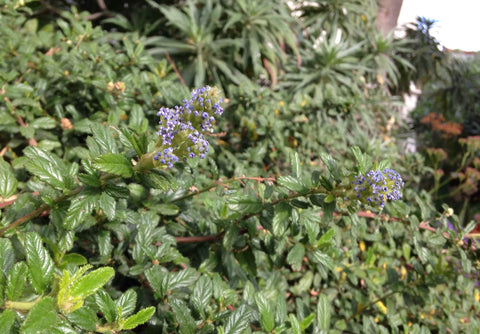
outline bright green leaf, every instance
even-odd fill
[[[7,284],[5,288],[5,295],[9,300],[14,301],[18,299],[22,293],[24,288],[24,285],[26,281],[28,272],[28,268],[24,261],[20,262],[17,262],[12,269],[9,274],[7,280]]]
[[[146,322],[152,317],[156,310],[155,307],[152,306],[141,310],[134,315],[131,316],[126,319],[123,325],[123,329],[132,329]]]
[[[6,309],[0,314],[0,333],[11,333],[11,330],[13,325],[15,321],[15,315],[12,310]]]
[[[255,297],[256,304],[259,310],[261,317],[261,323],[263,328],[266,332],[270,332],[275,327],[275,323],[274,312],[271,302],[267,300],[263,294],[257,294]]]
[[[124,317],[128,316],[133,313],[135,309],[137,300],[137,295],[135,291],[131,289],[129,289],[120,296],[115,302],[116,308],[121,307],[122,313],[122,317]]]
[[[66,315],[67,319],[74,324],[79,327],[87,331],[91,331],[91,332],[95,331],[96,325],[98,319],[95,311],[88,306],[84,306]]]
[[[100,310],[108,323],[112,323],[116,318],[117,314],[117,309],[115,303],[107,292],[103,290],[100,290],[95,293],[94,298],[95,296],[95,301]]]
[[[71,296],[84,298],[94,293],[105,285],[115,274],[113,268],[109,267],[104,267],[95,270],[82,277],[73,283],[71,287],[70,292]]]

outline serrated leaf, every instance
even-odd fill
[[[99,198],[98,205],[99,207],[103,212],[109,221],[113,220],[115,216],[116,206],[116,202],[114,198],[106,193],[107,192],[102,192],[102,193]]]
[[[6,277],[11,269],[15,263],[15,253],[10,240],[5,238],[0,238],[0,268],[5,276]]]
[[[11,167],[8,163],[4,161],[2,157],[0,157],[0,197],[3,197],[4,199],[8,198],[13,195],[16,191],[18,181],[17,181]]]
[[[59,158],[48,152],[34,146],[28,146],[24,151],[25,155],[29,158],[25,165],[28,171],[43,181],[58,189],[62,189],[66,188],[66,180],[63,176],[67,174],[65,165]]]
[[[161,189],[165,191],[167,191],[170,189],[170,185],[169,178],[164,175],[151,171],[150,172],[144,173],[139,174],[140,181],[147,187],[150,188],[157,189]]]
[[[70,293],[72,297],[79,297],[84,298],[94,293],[101,288],[113,277],[115,273],[112,267],[103,267],[95,270],[82,277],[76,281],[71,285]]]
[[[128,198],[130,193],[129,189],[123,186],[119,186],[111,183],[107,183],[105,187],[105,192],[109,195],[115,198],[119,199],[123,198],[124,199]]]
[[[96,328],[96,324],[98,320],[96,313],[94,310],[87,306],[84,306],[66,315],[67,319],[74,324],[84,330],[93,332]]]
[[[110,296],[107,292],[103,290],[100,290],[95,293],[94,298],[97,305],[108,323],[111,323],[116,319],[117,313],[116,305]]]
[[[338,180],[342,178],[338,167],[334,159],[328,154],[323,152],[319,154],[322,161],[325,165],[333,178]]]
[[[95,158],[92,165],[99,170],[108,173],[121,176],[127,178],[132,176],[133,170],[131,162],[122,154],[106,153]]]
[[[132,329],[138,326],[143,324],[149,320],[152,317],[156,310],[155,307],[152,306],[141,310],[134,315],[131,316],[126,319],[123,325],[123,329]]]
[[[299,155],[296,151],[295,153],[291,154],[290,157],[292,168],[292,173],[295,179],[300,179],[301,175],[301,167]]]
[[[113,154],[117,154],[118,152],[117,146],[114,139],[111,129],[108,127],[99,123],[91,123],[91,128],[93,135],[93,140],[96,145],[95,151],[98,151],[98,155],[109,153]],[[91,142],[89,146],[90,149]],[[87,138],[90,139],[91,137]]]
[[[272,331],[275,326],[275,321],[273,309],[272,304],[267,300],[263,294],[259,294],[255,296],[255,298],[256,304],[259,310],[261,317],[261,322],[263,329],[267,332],[268,332]]]
[[[279,203],[275,208],[275,211],[274,216],[272,222],[272,231],[275,236],[280,236],[284,234],[290,221],[291,214],[292,212],[292,208],[286,203],[281,202],[283,203]]]
[[[56,127],[56,123],[55,119],[48,117],[38,117],[40,118],[35,118],[29,125],[36,129],[52,129]]]
[[[334,266],[334,263],[331,257],[319,250],[314,250],[312,253],[313,258],[316,263],[318,263],[331,270],[333,270]]]
[[[251,312],[247,308],[246,304],[243,304],[230,314],[230,315],[227,319],[225,325],[225,334],[242,334],[249,326],[251,319]]]
[[[9,274],[7,278],[7,284],[5,288],[5,295],[9,300],[13,301],[17,300],[20,296],[22,294],[27,277],[28,271],[28,267],[24,261],[15,264]]]
[[[20,329],[20,334],[30,334],[47,333],[51,331],[60,321],[60,319],[55,309],[54,310],[53,297],[45,297],[40,301],[31,309],[26,318],[23,324]]]
[[[245,214],[250,213],[257,213],[262,210],[263,206],[262,202],[259,198],[252,196],[240,194],[236,194],[227,198],[227,202],[230,210],[240,212]]]
[[[371,167],[372,163],[371,159],[365,154],[363,154],[358,146],[352,146],[351,150],[357,161],[357,167],[359,172],[363,175],[365,175]]]
[[[328,245],[332,243],[332,240],[335,235],[335,230],[332,228],[325,232],[322,236],[318,241],[317,243],[317,247],[321,247],[325,245]]]
[[[322,294],[320,296],[318,300],[317,309],[317,325],[318,329],[323,330],[329,330],[330,328],[331,310],[331,306],[329,301],[326,295]]]
[[[197,310],[202,316],[202,318],[205,318],[205,311],[210,302],[213,293],[213,289],[211,279],[206,275],[202,275],[197,281],[193,289],[191,300],[197,309]]]
[[[304,318],[300,323],[300,327],[303,333],[311,324],[312,324],[315,318],[315,314],[313,313],[311,313],[311,314]]]
[[[11,330],[13,325],[15,321],[15,315],[12,310],[6,309],[0,315],[0,333],[11,333]]]
[[[182,334],[186,334],[195,333],[197,328],[195,321],[191,315],[190,311],[187,305],[183,301],[175,299],[170,302],[170,304],[175,315],[175,319],[179,326],[179,332]]]
[[[305,257],[305,248],[301,243],[297,243],[289,252],[287,256],[287,263],[293,266],[293,270],[300,270],[303,260],[304,255]]]
[[[99,198],[98,194],[93,193],[82,193],[73,198],[63,223],[64,228],[68,230],[72,230],[79,226],[86,218],[86,217],[90,215],[94,208],[97,204]]]
[[[289,316],[290,326],[291,324],[291,329],[293,334],[300,334],[302,333],[299,322],[298,321],[294,314],[290,314]]]
[[[74,264],[79,266],[84,265],[88,263],[87,259],[83,256],[79,254],[75,253],[70,253],[63,256],[62,261],[62,266],[64,266],[68,264]]]
[[[151,209],[158,213],[162,215],[173,216],[178,214],[179,212],[179,208],[177,205],[170,203],[161,203],[163,204],[156,205],[153,207]]]
[[[26,234],[24,248],[25,248],[26,258],[29,269],[29,275],[32,285],[37,293],[43,293],[50,285],[54,267],[53,262],[48,252],[43,245],[41,238],[34,231]]]
[[[137,296],[136,292],[132,289],[129,289],[121,295],[115,302],[115,304],[117,308],[121,307],[122,318],[128,316],[133,313],[135,309],[137,300]]]
[[[285,187],[289,190],[302,194],[308,192],[309,190],[303,183],[300,179],[289,175],[285,176],[279,176],[277,179],[277,183],[281,186]]]

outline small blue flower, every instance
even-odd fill
[[[395,171],[386,167],[383,171],[377,170],[370,170],[365,176],[359,175],[354,177],[352,183],[354,185],[353,190],[356,194],[356,198],[360,200],[360,201],[365,200],[368,204],[377,205],[381,208],[383,208],[387,200],[395,201],[401,199],[402,196],[401,191],[404,186],[404,183],[400,175]]]

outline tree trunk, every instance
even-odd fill
[[[378,28],[382,33],[385,36],[397,26],[397,22],[400,12],[403,0],[378,0],[377,19],[376,23]]]

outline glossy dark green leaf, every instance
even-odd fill
[[[26,282],[28,272],[28,268],[24,261],[18,262],[14,265],[7,278],[7,284],[4,291],[5,295],[9,300],[14,301],[18,299],[21,295],[24,289],[24,286]]]
[[[267,300],[263,294],[258,294],[255,298],[256,304],[260,313],[261,317],[261,322],[263,329],[267,332],[268,332],[272,331],[275,326],[275,316],[273,307],[271,302]]]
[[[96,325],[98,319],[95,311],[91,308],[87,306],[84,306],[66,315],[67,319],[74,324],[84,330],[89,331],[95,331]]]
[[[287,263],[291,265],[292,265],[293,270],[300,270],[305,254],[305,248],[301,243],[297,243],[293,248],[291,248],[287,256]]]
[[[61,321],[54,307],[54,302],[52,297],[45,297],[36,304],[29,312],[27,316],[20,329],[20,333],[24,334],[28,334],[47,333],[51,332],[56,325]]]
[[[54,268],[53,262],[48,252],[43,245],[41,238],[34,232],[26,233],[24,248],[25,248],[26,258],[29,269],[29,277],[33,287],[38,293],[42,293],[50,286]]]
[[[251,213],[256,213],[260,211],[263,207],[263,203],[259,198],[252,196],[240,194],[236,194],[228,197],[227,200],[228,206],[230,210],[240,212],[244,214]]]
[[[137,300],[137,296],[136,292],[132,289],[129,289],[120,296],[115,302],[116,307],[119,308],[120,306],[122,317],[124,318],[128,316],[134,312],[136,305]]]
[[[279,176],[277,179],[277,183],[281,186],[285,187],[289,190],[302,194],[307,193],[309,190],[303,183],[300,178],[293,177],[293,176],[288,175],[286,176]]]
[[[16,191],[18,181],[17,181],[10,165],[6,162],[0,156],[0,197],[6,199],[13,195]]]
[[[209,305],[213,292],[212,282],[210,278],[206,275],[202,275],[197,281],[193,289],[191,300],[195,306],[197,310],[202,316],[204,319],[206,315],[205,311]]]
[[[342,176],[339,169],[337,164],[333,158],[327,153],[322,152],[321,154],[320,152],[320,157],[322,161],[327,168],[329,172],[333,178],[338,180],[342,178]]]
[[[57,157],[51,153],[34,146],[28,146],[24,151],[25,155],[29,158],[25,166],[29,172],[36,176],[41,180],[60,190],[66,188],[66,171],[64,163]]]
[[[170,304],[175,315],[176,322],[178,323],[179,329],[179,333],[183,334],[187,334],[196,332],[197,327],[195,322],[187,305],[183,301],[178,299],[173,299]]]
[[[90,215],[94,208],[98,203],[99,194],[92,193],[81,193],[72,200],[63,224],[64,228],[68,230],[72,230],[76,228]]]
[[[292,209],[288,204],[282,202],[275,206],[275,213],[272,222],[272,231],[275,236],[279,236],[283,235],[286,231],[287,228],[290,221],[290,220]]]
[[[318,263],[331,270],[333,270],[334,266],[334,263],[331,257],[319,250],[315,250],[311,253],[312,255],[312,257],[315,262]]]
[[[7,275],[15,263],[15,253],[11,243],[10,239],[4,238],[0,238],[0,268],[5,276],[6,275]]]
[[[247,308],[246,304],[243,304],[230,314],[227,319],[224,326],[225,334],[242,334],[249,326],[251,319],[251,312]]]
[[[110,222],[113,220],[115,216],[116,206],[116,202],[114,198],[106,193],[107,192],[102,192],[102,193],[99,198],[98,202],[98,206],[103,212]]]
[[[363,175],[364,175],[370,170],[372,163],[371,159],[367,154],[363,154],[358,146],[352,146],[351,150],[357,162],[356,168],[357,167],[359,172]]]
[[[109,153],[114,154],[118,154],[118,149],[113,136],[112,131],[108,126],[100,123],[91,123],[90,126],[94,137],[90,137],[87,139],[92,139],[88,142],[90,150],[94,152],[93,157],[100,155]]]
[[[122,154],[107,153],[96,157],[93,161],[93,166],[99,170],[108,173],[121,176],[127,178],[132,176],[133,170],[131,162]]]
[[[95,293],[94,297],[96,305],[97,305],[108,323],[112,323],[116,318],[117,314],[117,310],[116,306],[114,302],[108,293],[102,289],[100,289]]]

